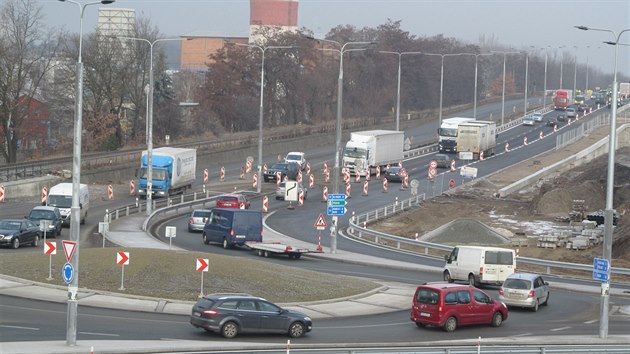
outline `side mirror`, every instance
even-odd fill
[[[548,286],[550,284],[547,282],[543,282],[545,283],[543,284]]]

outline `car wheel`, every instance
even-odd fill
[[[425,326],[423,323],[419,322],[415,322],[416,326],[419,328],[424,328]]]
[[[450,273],[451,272],[446,271],[445,270],[443,277],[444,281],[449,283],[453,283],[455,281],[451,278]]]
[[[228,249],[230,248],[230,244],[228,242],[227,238],[224,237],[223,240],[222,245],[224,249]]]
[[[15,237],[11,242],[11,247],[14,249],[18,249],[20,246],[20,241],[18,237]]]
[[[295,255],[294,253],[294,259],[299,259],[301,258],[301,254],[300,253],[296,253]]]
[[[206,233],[204,232],[202,236],[203,243],[205,244],[209,244],[209,240]]]
[[[235,322],[231,321],[228,321],[222,326],[221,331],[222,336],[226,338],[233,338],[237,335],[239,330],[238,326]]]
[[[496,312],[493,317],[492,322],[492,326],[494,327],[500,327],[503,321],[503,317],[501,313],[500,312]]]
[[[468,278],[468,282],[470,286],[476,287],[477,285],[477,283],[474,275],[472,274],[470,274]]]
[[[300,322],[295,322],[290,325],[288,335],[293,338],[297,338],[302,337],[305,333],[305,325]]]
[[[536,300],[533,307],[531,309],[533,312],[537,312],[539,308],[539,301],[537,298]]]
[[[544,303],[541,305],[546,306],[547,306],[549,302],[550,294],[551,293],[548,293]]]
[[[446,321],[443,327],[446,332],[453,332],[457,327],[457,321],[455,317],[449,317]]]
[[[40,238],[39,234],[36,234],[32,242],[31,243],[32,247],[38,247]]]

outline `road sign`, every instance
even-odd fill
[[[166,226],[165,229],[165,237],[169,238],[176,237],[176,227],[174,226]]]
[[[44,245],[44,253],[47,255],[52,255],[56,254],[56,242],[51,242],[47,241]]]
[[[346,206],[328,206],[327,211],[327,215],[334,215],[332,216],[345,215],[347,211],[348,210],[344,207]]]
[[[437,169],[433,167],[430,167],[429,170],[429,177],[432,178],[436,176],[437,174]]]
[[[437,168],[437,161],[435,160],[431,160],[429,166],[432,168]]]
[[[62,240],[62,243],[64,250],[66,256],[67,262],[70,262],[74,253],[76,246],[76,241],[74,241]]]
[[[477,176],[477,168],[465,166],[463,166],[460,170],[460,175],[464,177],[472,178],[476,178]]]
[[[72,282],[74,275],[74,269],[71,263],[65,263],[62,270],[62,276],[64,280],[68,285]]]
[[[318,230],[324,230],[327,226],[327,224],[324,217],[322,213],[320,213],[314,225],[314,227]]]
[[[459,152],[459,159],[462,160],[472,160],[473,158],[473,153],[471,152]]]
[[[206,272],[210,269],[208,269],[209,259],[196,258],[196,270],[199,272]]]
[[[455,183],[454,179],[450,179],[449,182],[449,188],[452,188],[450,189],[454,188],[455,184]]]
[[[599,280],[605,282],[609,281],[609,261],[606,259],[598,258],[594,258],[593,263],[593,280]]]
[[[124,252],[121,251],[117,252],[117,264],[120,265],[128,265],[129,263],[129,252]]]
[[[330,194],[329,193],[328,198],[329,201],[334,200],[344,200],[346,199],[346,195],[344,194]]]
[[[344,206],[348,203],[347,202],[346,200],[328,200],[328,206]]]

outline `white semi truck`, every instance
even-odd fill
[[[196,149],[163,147],[152,150],[152,195],[167,197],[174,194],[181,193],[190,188],[195,180],[196,166]],[[143,196],[147,196],[148,158],[148,151],[143,151],[141,158],[141,166],[138,175],[138,195]]]
[[[398,164],[403,158],[404,132],[400,131],[380,130],[364,131],[352,132],[350,139],[347,143],[344,150],[342,167],[347,168],[352,175],[356,175],[357,171],[361,177],[376,170],[376,167],[384,167],[389,164]]]
[[[458,154],[462,157],[462,152],[472,152],[472,159],[477,161],[481,152],[487,157],[492,155],[496,146],[496,139],[497,135],[496,130],[496,123],[492,121],[475,121],[463,123],[458,126],[458,133],[456,149]]]
[[[458,128],[459,124],[467,122],[475,121],[475,118],[453,117],[455,118],[448,118],[443,120],[438,130],[438,147],[440,152],[456,152],[456,143],[458,132]]]

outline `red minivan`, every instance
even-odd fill
[[[452,332],[459,326],[481,324],[490,324],[495,327],[499,327],[508,317],[508,310],[505,304],[494,299],[481,290],[471,286],[446,283],[432,283],[418,286],[413,298],[411,313],[411,321],[415,322],[418,327],[423,327],[427,325],[441,327],[448,332]]]
[[[240,194],[226,194],[219,196],[216,202],[216,208],[232,208],[249,209],[250,205],[249,201],[248,201],[244,195]]]

